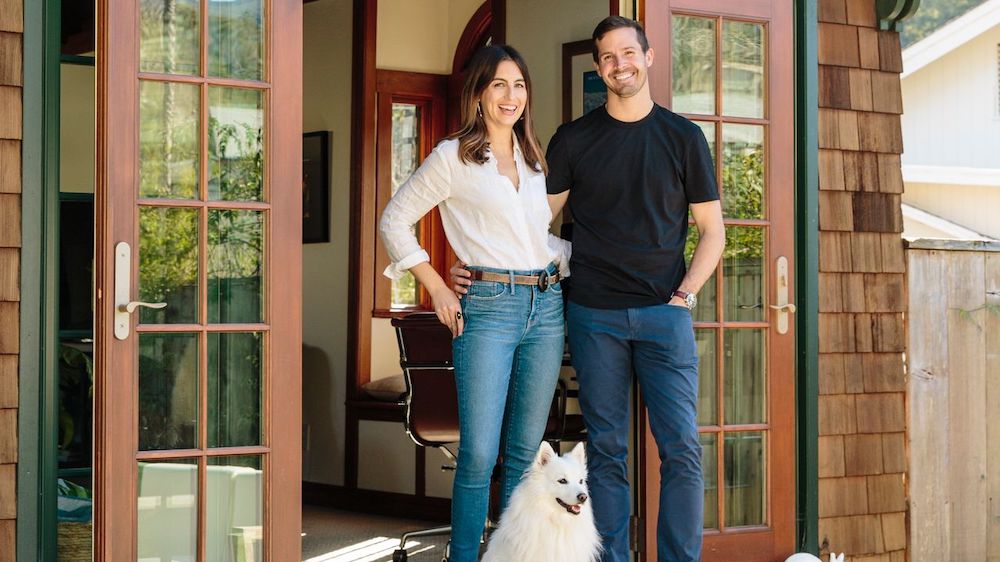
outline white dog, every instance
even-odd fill
[[[548,443],[543,441],[534,461],[513,493],[508,506],[490,540],[482,562],[595,562],[601,552],[600,537],[596,530],[587,486],[586,461],[583,442],[579,444],[570,452],[560,458]]]

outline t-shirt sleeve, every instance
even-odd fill
[[[546,157],[549,169],[546,179],[547,193],[553,195],[565,192],[572,187],[572,179],[569,149],[564,127],[560,126],[549,142]]]
[[[719,199],[719,192],[716,180],[714,164],[706,139],[700,128],[696,128],[686,144],[684,175],[685,193],[689,203],[700,203]]]

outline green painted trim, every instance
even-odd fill
[[[40,345],[41,308],[33,305],[41,302],[41,233],[43,137],[42,133],[44,80],[43,71],[44,45],[44,11],[42,2],[24,1],[23,6],[23,68],[21,229],[22,233],[20,295],[20,337],[19,377],[16,553],[17,562],[33,562],[39,559],[40,483],[39,476],[40,456],[38,448],[39,428],[39,368],[41,356],[37,351]]]
[[[818,37],[817,0],[796,0],[796,44],[795,48],[796,100],[795,120],[796,136],[796,299],[798,307],[796,318],[796,357],[797,380],[796,389],[797,423],[797,493],[798,551],[818,554],[818,293],[819,252],[818,201]]]
[[[876,10],[879,23],[879,27],[883,30],[895,30],[897,23],[902,20],[913,15],[918,9],[920,4],[920,0],[876,0]]]

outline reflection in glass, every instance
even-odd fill
[[[759,219],[764,218],[763,205],[764,181],[764,129],[762,125],[723,124],[722,185],[723,214],[729,218],[742,218]]]
[[[694,322],[713,322],[717,321],[717,297],[716,274],[714,271],[697,294],[698,303],[692,312]],[[688,234],[685,249],[685,260],[689,266],[699,239],[699,234],[696,226],[690,225],[688,229]]]
[[[140,81],[140,140],[139,153],[140,179],[140,197],[151,198],[194,199],[198,197],[199,151],[199,89],[197,85],[146,81]]]
[[[263,561],[263,482],[262,459],[259,455],[208,457],[206,492],[206,560],[225,562],[235,561],[258,562]],[[254,553],[254,558],[244,557],[250,552]]]
[[[679,113],[689,113],[715,115],[716,55],[715,19],[675,15],[672,20],[672,44],[673,62],[672,85],[673,93],[672,110]]]
[[[140,207],[139,268],[139,300],[146,302],[166,302],[166,308],[160,309],[140,308],[140,323],[149,324],[174,323],[195,323],[198,318],[198,225],[199,213],[197,209],[182,208]]]
[[[755,118],[764,118],[764,51],[764,26],[760,24],[735,21],[723,21],[722,51],[722,107],[724,115]]]
[[[139,450],[184,449],[197,447],[199,389],[198,384],[198,365],[199,355],[197,334],[185,333],[139,333],[138,416]]]
[[[764,230],[760,227],[740,227],[726,226],[726,244],[722,261],[724,300],[724,320],[729,321],[764,321],[765,317],[763,309],[765,290]]]
[[[392,152],[391,183],[392,195],[410,177],[420,164],[420,155],[421,108],[415,104],[392,103]],[[417,281],[408,270],[401,278],[391,281],[391,307],[415,306],[419,304],[419,289]],[[419,239],[419,222],[413,228],[413,232]]]
[[[242,201],[262,201],[263,180],[263,96],[259,90],[218,87],[210,87],[209,92],[209,138],[208,142],[209,160],[208,199],[213,200]]]
[[[725,487],[725,523],[727,527],[762,525],[766,524],[766,453],[764,432],[740,432],[727,434],[725,438],[724,461]]]
[[[198,467],[196,459],[174,460],[138,463],[137,526],[138,560],[163,562],[184,561],[193,561],[197,559],[198,497]]]
[[[698,400],[697,409],[698,418],[697,422],[699,426],[718,424],[717,407],[717,354],[716,329],[695,329],[699,366]]]
[[[718,471],[717,446],[718,434],[710,433],[703,433],[698,436],[702,447],[702,467],[704,483],[704,529],[715,529],[719,528],[718,507],[718,482],[717,477]]]
[[[727,424],[766,423],[766,355],[764,329],[727,329],[724,334],[725,416]]]
[[[200,17],[199,2],[195,0],[140,0],[140,70],[146,72],[195,75],[199,74]]]
[[[244,210],[223,210],[209,209],[208,214],[208,319],[209,323],[256,323],[262,321],[263,229],[263,212]]]
[[[208,333],[208,447],[248,446],[261,444],[262,380],[262,355],[263,339],[261,333]]]
[[[209,2],[208,10],[209,34],[209,72],[210,76],[252,80],[261,80],[263,73],[263,5],[262,0],[227,0]]]

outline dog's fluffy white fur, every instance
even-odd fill
[[[596,562],[600,553],[600,538],[595,526],[587,485],[586,461],[583,443],[579,444],[570,452],[560,458],[548,443],[543,441],[534,461],[511,496],[509,504],[490,540],[482,562]]]

